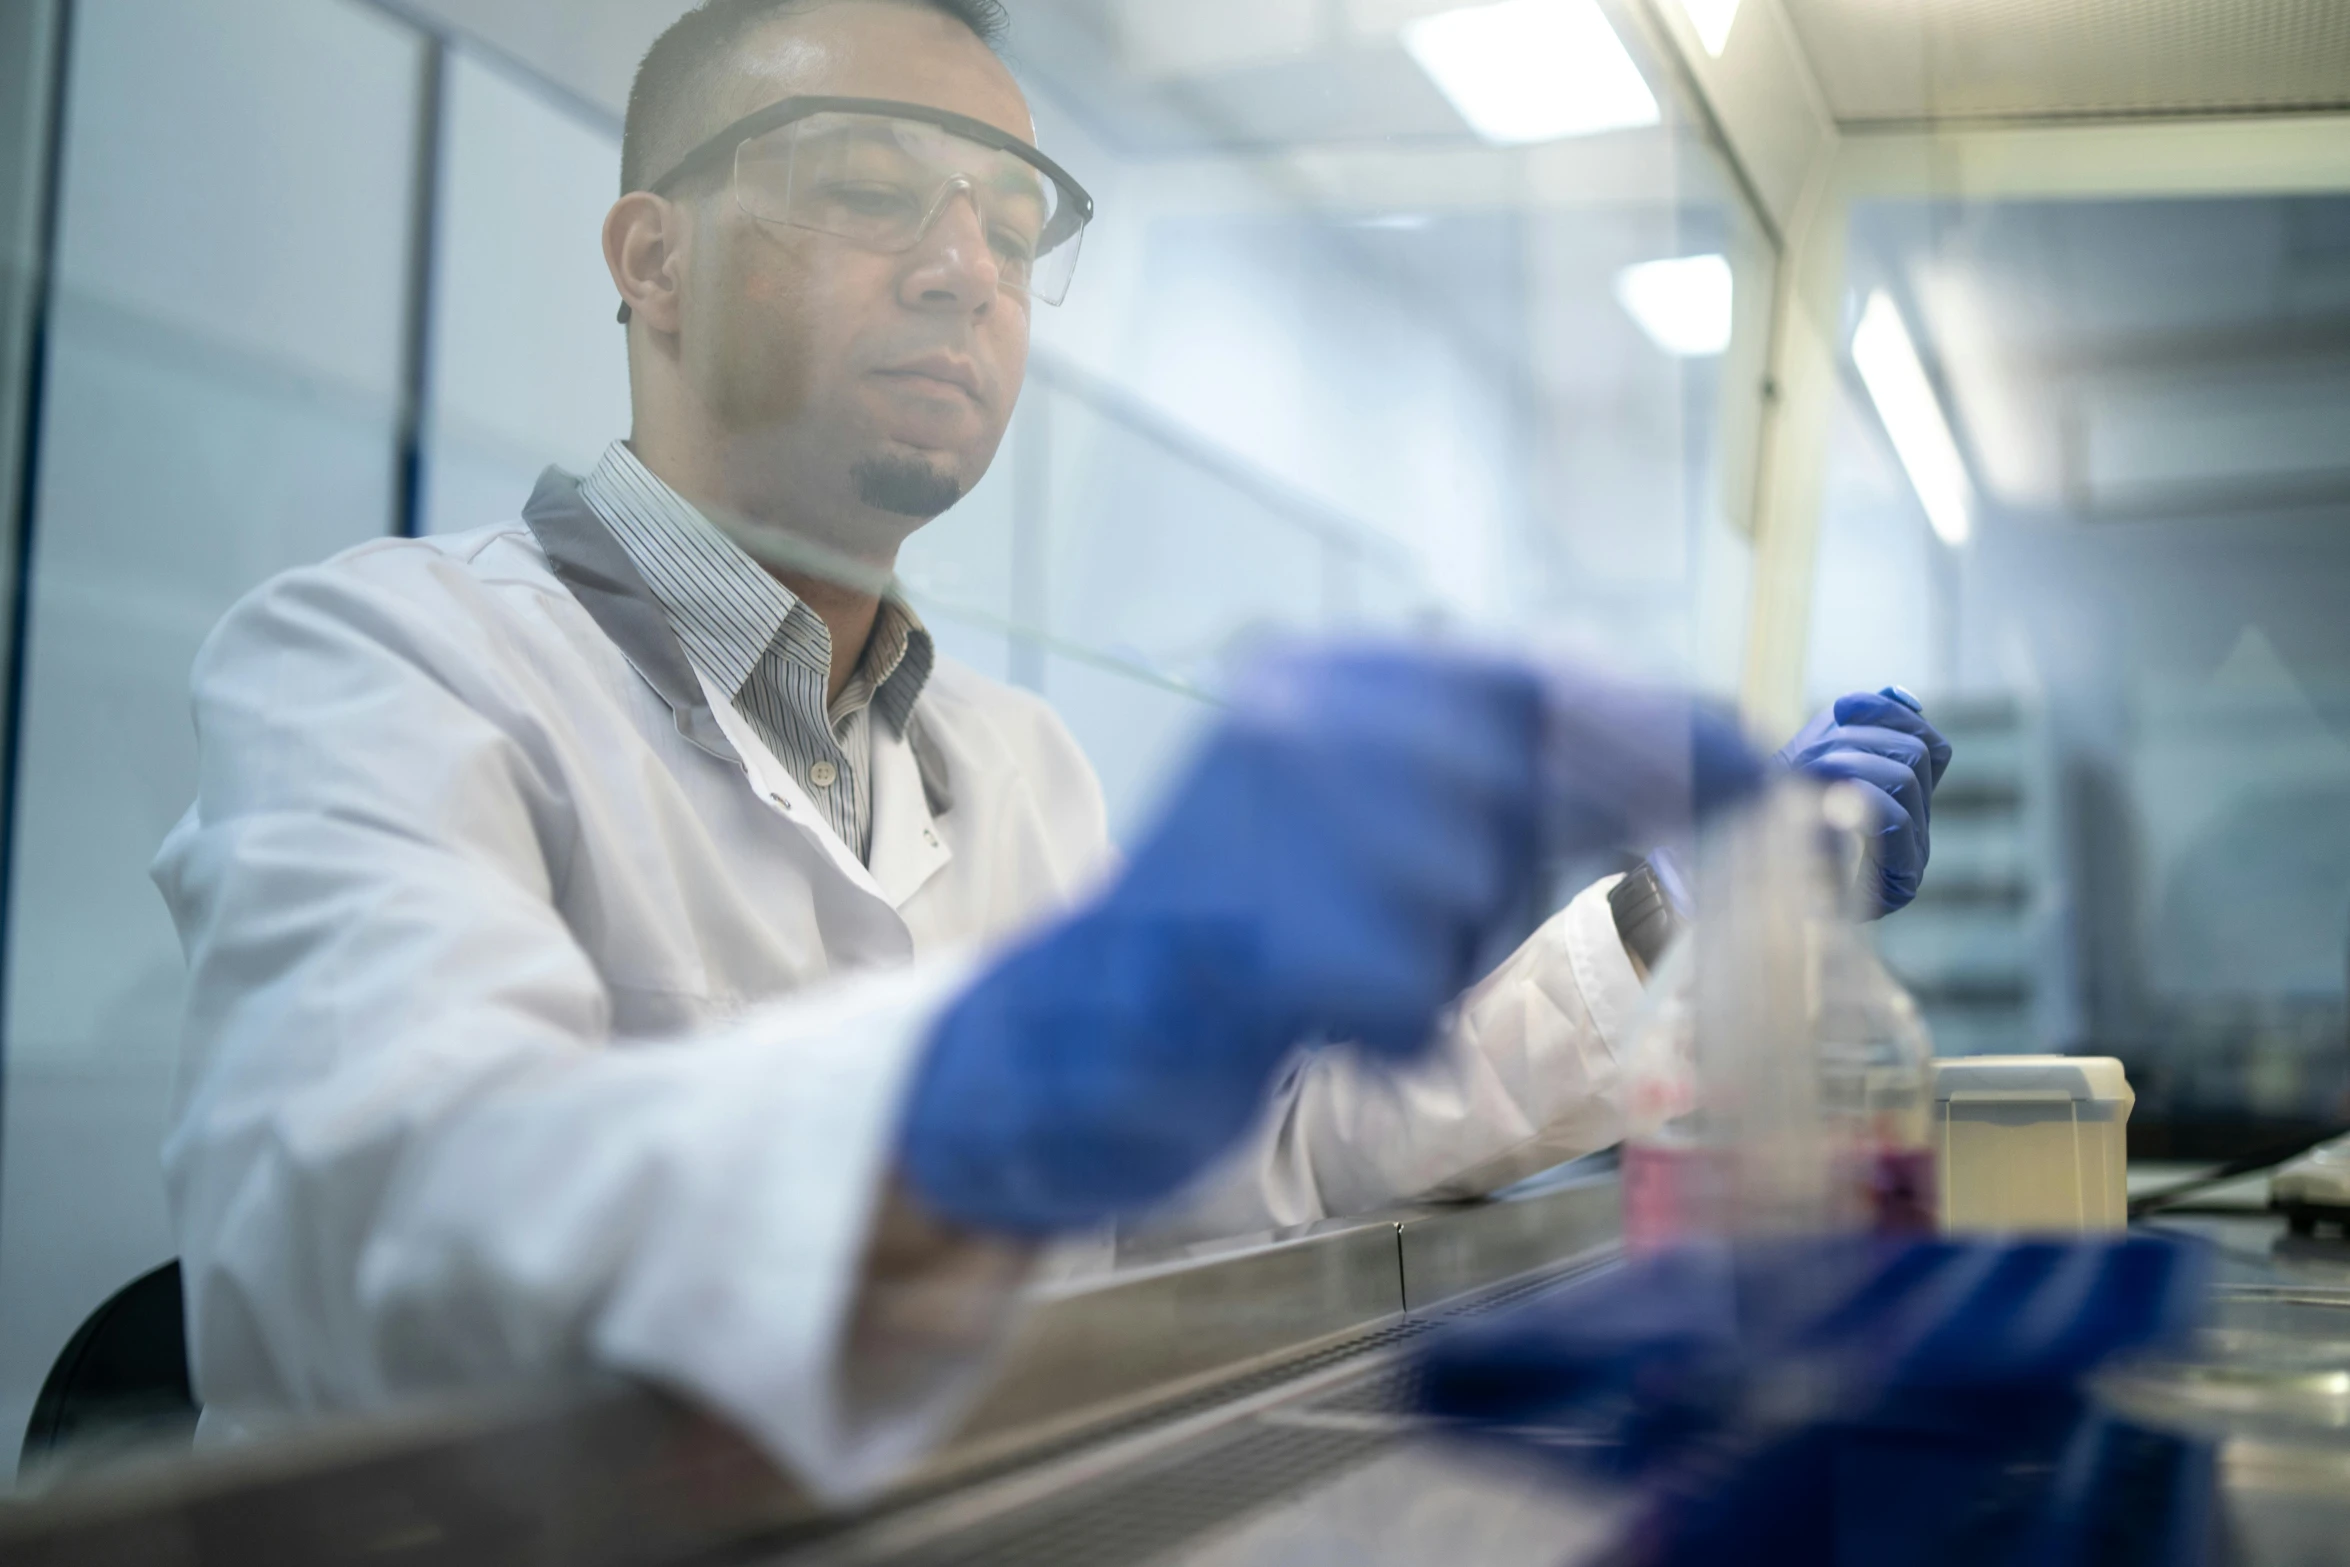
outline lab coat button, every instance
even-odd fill
[[[811,765],[808,775],[809,782],[816,788],[828,788],[834,784],[838,775],[835,766],[827,761],[819,760]]]

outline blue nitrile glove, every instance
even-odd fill
[[[1337,1039],[1387,1059],[1413,1054],[1431,1037],[1439,1010],[1472,979],[1475,958],[1523,910],[1545,852],[1590,852],[1750,790],[1761,771],[1729,721],[1674,696],[1477,655],[1378,647],[1279,653],[1254,668],[1121,876],[1104,894],[1008,954],[943,1017],[913,1088],[899,1155],[915,1194],[941,1218],[1027,1235],[1086,1225],[1164,1200],[1246,1133],[1284,1059],[1301,1043]]]
[[[1646,1564],[1801,1563],[1808,1567],[2070,1562],[2084,1535],[2137,1531],[2140,1542],[2170,1549],[2097,1560],[2190,1561],[2209,1494],[2207,1452],[2090,1416],[2081,1379],[2112,1355],[2184,1338],[2199,1321],[2212,1268],[2208,1249],[2177,1237],[2132,1236],[2072,1242],[1834,1240],[1685,1248],[1647,1258],[1437,1338],[1423,1354],[1425,1407],[1476,1435],[1526,1446],[1587,1475],[1634,1485],[1641,1499],[1623,1559]],[[2129,1472],[2164,1474],[2168,1515],[2144,1497],[2117,1511],[2108,1480]]]
[[[1951,746],[1923,715],[1918,699],[1896,685],[1874,692],[1847,694],[1807,725],[1777,756],[1780,763],[1823,779],[1849,780],[1861,788],[1876,809],[1879,826],[1872,848],[1879,878],[1863,909],[1875,918],[1904,907],[1916,897],[1928,860],[1931,797],[1950,761]]]

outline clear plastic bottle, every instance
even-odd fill
[[[1853,792],[1789,779],[1712,838],[1699,868],[1699,919],[1661,961],[1627,1054],[1623,1175],[1627,1242],[1641,1250],[1700,1236],[1932,1231],[1936,1212],[1930,1121],[1930,1040],[1912,999],[1884,968],[1850,916],[1851,892],[1862,864],[1867,805]]]

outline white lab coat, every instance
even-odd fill
[[[192,678],[202,760],[198,797],[154,865],[192,969],[181,1091],[164,1163],[187,1289],[192,1365],[209,1416],[251,1425],[315,1411],[374,1407],[411,1392],[602,1365],[654,1379],[722,1410],[819,1491],[848,1496],[885,1480],[938,1438],[976,1387],[1022,1276],[941,1247],[936,1273],[985,1298],[929,1355],[859,1326],[900,1104],[925,1035],[984,947],[1065,903],[1108,863],[1098,782],[1045,704],[941,660],[903,737],[875,724],[871,868],[857,861],[728,703],[705,689],[617,544],[562,477],[549,474],[523,523],[431,540],[382,540],[270,582],[235,608],[203,647]],[[1638,987],[1595,888],[1467,997],[1442,1049],[1408,1072],[1383,1076],[1338,1053],[1300,1063],[1251,1144],[1170,1223],[1233,1232],[1493,1186],[1614,1140],[1616,1035]]]

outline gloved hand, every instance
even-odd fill
[[[1731,723],[1679,697],[1481,656],[1399,648],[1285,652],[1259,665],[1113,886],[1000,961],[942,1018],[912,1092],[899,1157],[914,1191],[943,1219],[1030,1235],[1085,1225],[1165,1199],[1246,1133],[1284,1059],[1302,1042],[1337,1039],[1388,1059],[1420,1050],[1490,939],[1523,911],[1544,849],[1587,852],[1746,792],[1761,772]]]
[[[2208,1454],[2090,1419],[2080,1380],[2116,1353],[2184,1338],[2201,1316],[2212,1266],[2207,1248],[2175,1237],[2132,1236],[2072,1243],[1837,1240],[1685,1248],[1656,1255],[1443,1335],[1424,1352],[1424,1406],[1472,1433],[1529,1447],[1588,1476],[1634,1484],[1640,1497],[1626,1559],[1646,1563],[1960,1564],[2088,1559],[2061,1547],[2089,1532],[2103,1536],[2104,1560],[2167,1559],[2111,1552],[2116,1529],[2193,1543],[2197,1497],[2208,1500]],[[2120,1465],[2162,1471],[2169,1483],[2117,1520],[2105,1478]]]
[[[1924,716],[1916,698],[1894,685],[1877,692],[1847,694],[1807,725],[1776,758],[1787,766],[1823,779],[1851,780],[1869,797],[1880,823],[1872,847],[1878,878],[1863,905],[1872,918],[1904,908],[1917,894],[1929,857],[1931,797],[1950,761],[1951,746]]]

